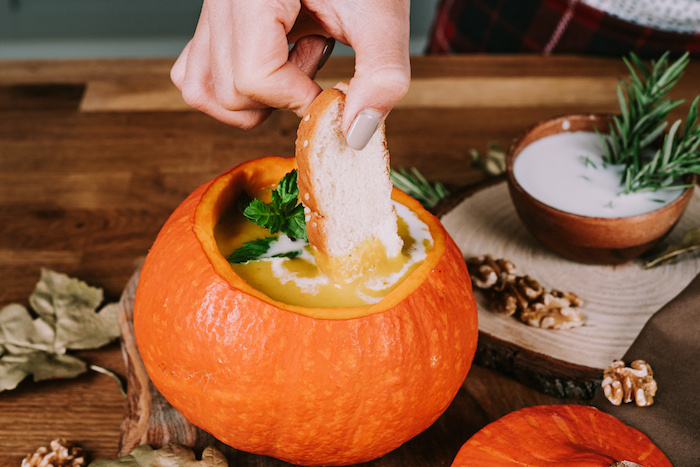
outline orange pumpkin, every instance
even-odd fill
[[[578,405],[552,405],[525,408],[511,413],[488,425],[463,444],[451,467],[552,466],[609,467],[623,461],[631,462],[648,467],[673,467],[666,456],[645,435],[614,417],[593,407]]]
[[[424,262],[403,282],[378,304],[357,308],[316,308],[293,306],[270,299],[238,277],[218,250],[212,231],[225,207],[235,200],[244,188],[250,191],[273,186],[296,165],[293,159],[265,158],[245,163],[197,189],[175,210],[159,234],[143,266],[136,295],[134,325],[138,348],[153,385],[190,421],[232,447],[301,464],[343,465],[371,460],[389,452],[429,427],[446,409],[458,391],[470,368],[477,342],[476,308],[467,271],[460,251],[437,220],[410,197],[394,189],[393,198],[413,210],[429,227],[435,243]]]

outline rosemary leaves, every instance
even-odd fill
[[[676,85],[689,61],[688,53],[671,63],[668,52],[648,66],[634,54],[623,59],[630,73],[627,81],[621,81],[616,89],[621,113],[613,118],[609,137],[600,135],[604,148],[603,158],[607,163],[623,166],[621,185],[625,193],[682,188],[684,176],[700,173],[700,130],[698,126],[698,97],[693,102],[681,131],[681,119],[673,123],[664,138],[661,147],[655,150],[654,146],[669,125],[667,119],[672,109],[682,104],[683,100],[674,100],[667,97],[670,90]]]

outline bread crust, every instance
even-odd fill
[[[321,127],[320,123],[327,112],[335,111],[339,107],[339,115],[342,116],[345,100],[345,93],[340,88],[347,88],[346,83],[340,83],[337,87],[325,90],[313,101],[298,127],[295,152],[298,168],[298,183],[301,201],[305,207],[307,234],[311,245],[319,252],[329,257],[334,257],[329,247],[330,240],[327,226],[328,220],[322,209],[319,201],[320,191],[314,182],[315,178],[311,161],[312,154],[319,149],[316,146],[316,136],[321,132],[336,131],[335,137],[342,139],[342,145],[346,144],[340,125],[340,119],[334,128]],[[389,170],[390,162],[383,122],[381,126],[377,131],[381,139],[381,154],[372,153],[370,157],[381,157],[383,166],[386,171],[387,182],[390,186]],[[317,174],[323,176],[328,174]]]

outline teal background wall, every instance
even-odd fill
[[[0,0],[0,59],[27,58],[145,57],[176,56],[191,37],[201,8],[201,0]],[[411,53],[418,54],[423,52],[437,0],[413,0],[411,7]],[[337,47],[335,54],[353,54],[351,49],[342,45]]]

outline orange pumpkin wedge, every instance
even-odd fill
[[[452,467],[490,467],[511,466],[552,467],[556,466],[585,467],[609,467],[625,460],[645,467],[672,467],[670,462],[660,449],[653,444],[644,434],[612,416],[593,407],[578,405],[550,405],[525,408],[511,413],[489,424],[470,438],[462,447],[455,458]]]
[[[469,371],[477,343],[477,312],[463,256],[437,219],[406,194],[394,189],[393,198],[411,209],[429,226],[434,242],[426,260],[379,304],[355,308],[313,308],[289,305],[270,299],[238,277],[218,250],[212,231],[223,210],[246,188],[251,193],[263,187],[271,187],[296,166],[294,159],[264,158],[247,162],[195,190],[173,213],[160,232],[147,257],[139,279],[134,312],[134,328],[140,354],[153,384],[189,421],[234,448],[305,465],[344,465],[367,461],[386,454],[429,427],[448,407]]]

